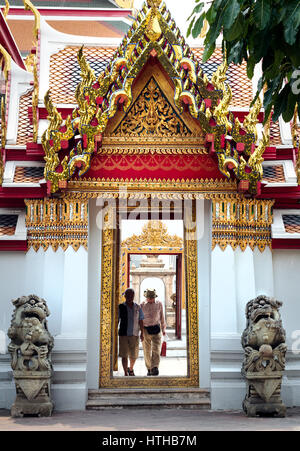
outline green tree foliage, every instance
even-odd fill
[[[203,61],[207,61],[215,50],[217,38],[222,34],[222,47],[228,63],[240,64],[246,59],[248,77],[253,78],[255,66],[261,62],[262,76],[259,82],[257,96],[265,86],[266,90],[264,97],[265,121],[273,108],[273,120],[277,120],[282,115],[284,121],[289,122],[292,118],[297,104],[300,118],[300,0],[213,0],[207,8],[202,0],[195,0],[196,5],[189,19],[188,36],[198,37],[202,29],[204,20],[208,20],[209,28],[204,42],[205,46]]]

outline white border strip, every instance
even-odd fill
[[[20,101],[21,96],[27,93],[34,88],[30,84],[33,80],[33,74],[22,69],[18,66],[12,61],[11,64],[11,70],[10,93],[9,102],[7,134],[6,141],[8,145],[16,144],[19,121],[19,117]]]

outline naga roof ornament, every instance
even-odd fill
[[[236,177],[237,181],[243,181],[246,187],[245,191],[253,195],[257,194],[258,184],[262,177],[262,155],[268,143],[268,134],[264,134],[258,145],[256,127],[261,106],[260,98],[256,101],[242,125],[229,110],[232,94],[230,87],[226,82],[227,65],[224,61],[213,75],[210,82],[203,72],[200,62],[196,58],[177,27],[165,5],[161,0],[147,0],[104,71],[97,77],[85,59],[82,47],[78,53],[78,60],[81,70],[82,79],[77,87],[75,96],[78,105],[70,116],[64,121],[53,104],[49,92],[45,95],[45,105],[49,113],[49,125],[42,138],[46,161],[45,178],[51,185],[51,192],[56,193],[74,175],[82,176],[90,169],[91,159],[101,141],[109,119],[113,117],[121,105],[125,113],[133,103],[132,88],[133,82],[150,58],[157,58],[161,65],[172,80],[174,87],[174,103],[182,113],[186,108],[194,118],[198,121],[206,135],[210,153],[216,155],[221,173],[228,178]]]

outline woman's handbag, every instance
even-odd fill
[[[167,344],[166,340],[166,336],[165,334],[162,344],[161,353],[161,357],[166,357]]]

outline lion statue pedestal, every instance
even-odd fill
[[[286,409],[281,399],[281,386],[282,378],[285,367],[285,356],[287,348],[285,341],[285,332],[282,325],[279,309],[282,305],[282,303],[266,296],[260,296],[255,299],[247,303],[246,309],[247,325],[242,336],[242,343],[245,353],[242,370],[242,374],[246,379],[247,391],[243,406],[245,413],[250,417],[269,414],[285,417],[286,413]]]
[[[50,313],[44,300],[34,295],[24,296],[12,301],[15,308],[12,318],[11,325],[8,331],[8,335],[11,340],[8,349],[12,357],[11,365],[15,381],[17,397],[11,409],[11,417],[21,417],[25,415],[51,416],[54,406],[50,396],[50,381],[52,373],[52,367],[50,357],[54,342],[53,338],[48,331],[46,318]]]

